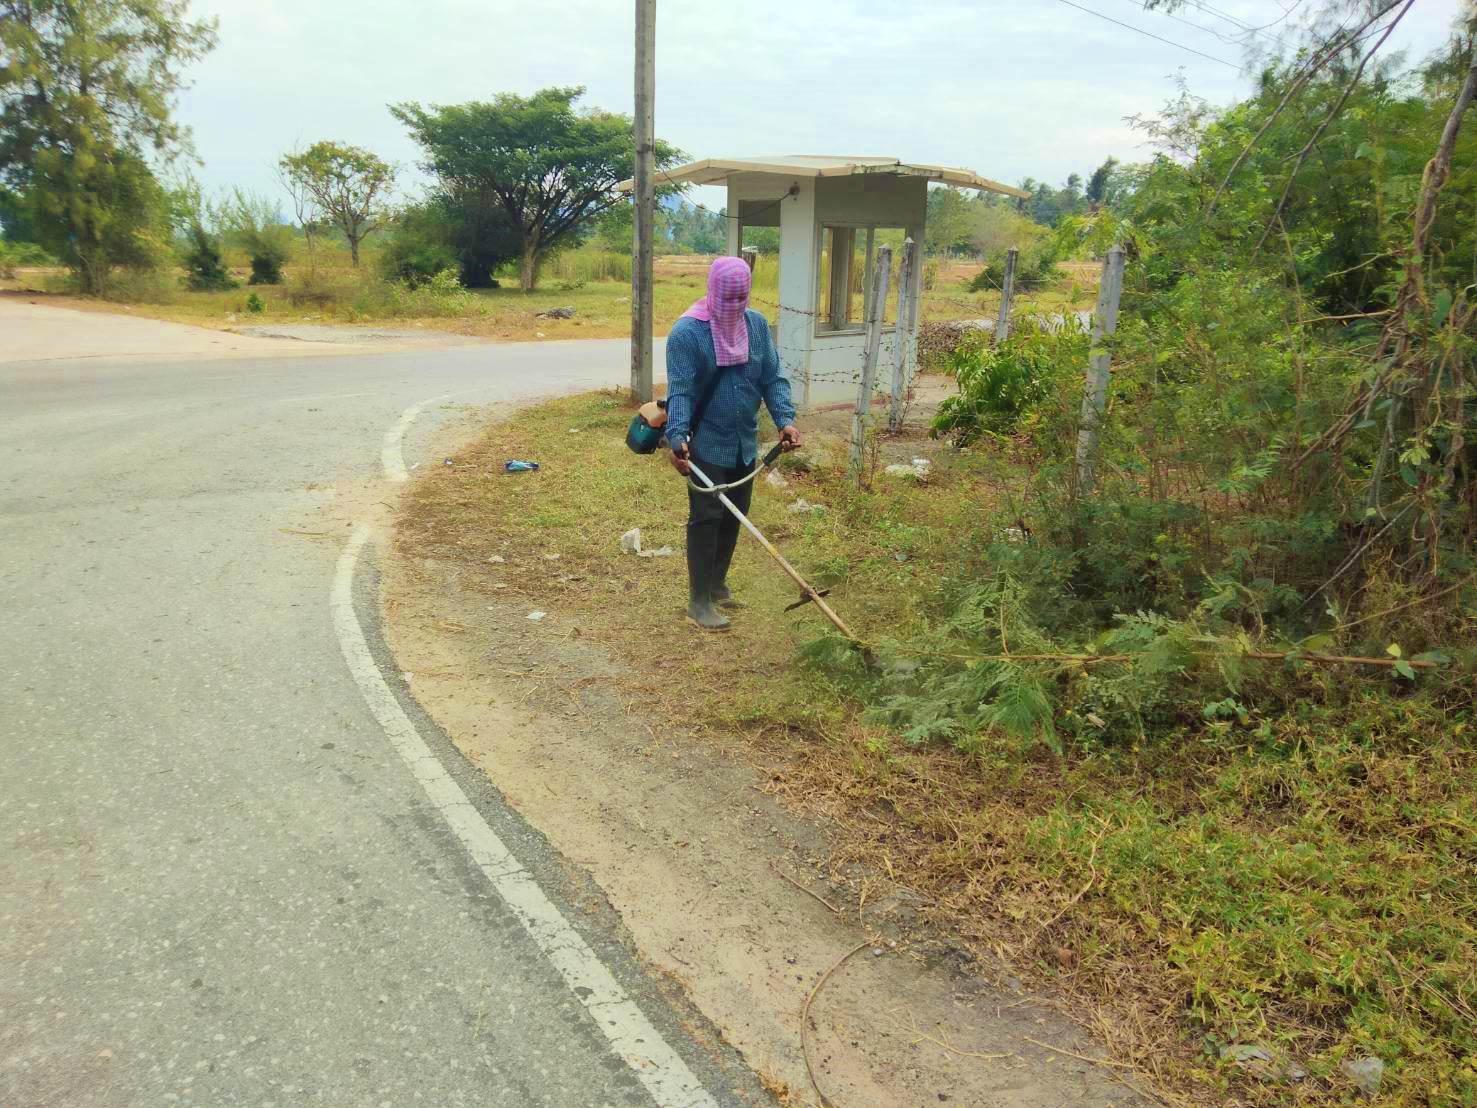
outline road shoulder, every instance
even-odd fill
[[[906,890],[879,874],[859,873],[835,886],[822,876],[832,852],[824,829],[787,810],[768,792],[766,771],[745,761],[752,753],[716,737],[673,732],[620,698],[613,659],[550,615],[533,635],[524,606],[500,602],[455,564],[391,550],[382,560],[382,595],[389,641],[416,701],[570,863],[588,871],[654,968],[680,984],[783,1101],[814,1102],[806,1052],[821,1093],[846,1106],[937,1103],[1045,1105],[1146,1103],[1102,1064],[1102,1048],[1048,1002],[1005,979],[991,987],[946,940],[915,922]]]

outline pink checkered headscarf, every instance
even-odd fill
[[[683,316],[710,323],[718,366],[744,365],[749,361],[749,337],[745,315],[749,299],[752,277],[747,263],[738,257],[724,256],[713,260],[708,276],[706,296],[694,302]]]

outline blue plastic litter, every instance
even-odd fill
[[[510,460],[505,463],[505,471],[509,473],[529,472],[539,470],[539,463],[530,461],[516,460]]]

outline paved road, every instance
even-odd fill
[[[694,1044],[702,1022],[663,999],[579,881],[455,753],[400,690],[372,705],[337,622],[362,627],[362,661],[390,672],[376,625],[371,555],[332,593],[344,540],[297,535],[332,485],[379,478],[384,437],[408,407],[449,392],[464,404],[513,399],[624,379],[623,343],[567,343],[291,360],[56,362],[0,365],[0,1105],[598,1105],[752,1103],[763,1097],[740,1062]],[[410,462],[447,410],[432,403],[407,431],[403,450]],[[616,1000],[580,985],[579,949],[593,952]],[[630,1010],[644,1059],[631,1064],[609,1013]],[[517,860],[497,870],[473,840],[505,844]],[[386,714],[408,721],[409,737],[386,734]],[[679,1099],[683,1072],[702,1087]]]

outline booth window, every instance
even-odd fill
[[[886,244],[894,248],[887,300],[883,312],[884,323],[891,326],[896,320],[897,282],[904,231],[888,227],[827,225],[822,228],[816,308],[816,332],[821,335],[865,330],[867,301],[870,294],[874,253],[877,246]]]

